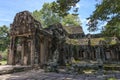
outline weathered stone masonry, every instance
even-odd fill
[[[29,12],[25,11],[24,12],[18,13],[15,18],[13,24],[11,24],[10,33],[10,45],[8,60],[8,64],[16,65],[14,64],[29,65],[39,64],[43,64],[47,59],[46,57],[48,52],[51,52],[49,51],[48,51],[51,45],[50,42],[51,44],[52,35],[47,32],[43,30],[42,29],[41,24],[33,18]]]
[[[22,65],[33,65],[37,64],[41,65],[45,64],[48,60],[52,58],[54,51],[59,48],[59,50],[61,46],[62,48],[63,39],[64,41],[65,36],[64,32],[62,28],[62,25],[60,24],[52,25],[55,27],[48,29],[50,28],[43,29],[41,26],[40,22],[36,21],[31,15],[28,11],[24,11],[24,12],[17,13],[14,20],[13,24],[11,24],[10,31],[10,46],[8,56],[8,64],[13,65],[19,64]]]
[[[43,29],[40,23],[34,19],[28,11],[22,11],[24,12],[17,13],[15,17],[13,22],[10,27],[10,43],[8,57],[8,64],[11,65],[17,65],[15,64],[24,65],[42,65],[46,63],[51,59],[54,54],[55,50],[59,52],[59,61],[58,59],[59,64],[62,64],[67,59],[69,59],[73,57],[77,60],[85,60],[102,61],[106,63],[111,62],[115,62],[119,63],[120,59],[120,48],[119,44],[117,45],[110,45],[108,46],[102,43],[101,45],[101,40],[100,40],[97,38],[86,38],[83,32],[75,34],[75,32],[73,35],[66,31],[64,27],[60,24],[59,23],[57,24],[51,25],[47,28]],[[75,38],[79,38],[80,39],[75,39]],[[80,28],[81,30],[81,27]]]

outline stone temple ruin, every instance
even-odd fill
[[[28,11],[24,11],[24,12],[17,13],[13,23],[12,25],[11,23],[10,30],[10,46],[8,56],[8,64],[15,65],[15,64],[28,65],[40,64],[41,65],[48,61],[49,58],[51,58],[55,50],[60,49],[61,46],[63,41],[61,40],[64,40],[65,36],[64,30],[62,29],[62,25],[60,24],[51,25],[50,27],[52,28],[48,29],[43,29],[41,26],[40,22],[36,21],[31,15]],[[52,27],[53,26],[55,27]]]
[[[60,65],[64,65],[68,60],[70,62],[73,57],[75,60],[86,61],[95,61],[105,63],[119,63],[120,61],[120,49],[119,40],[115,37],[110,37],[106,39],[99,35],[85,35],[81,27],[79,25],[78,27],[72,26],[62,26],[60,23],[51,25],[47,28],[42,28],[41,23],[36,20],[32,17],[30,12],[26,11],[22,11],[24,12],[17,13],[12,24],[10,26],[10,43],[8,57],[8,64],[11,65],[32,65],[30,66],[38,65],[43,66],[43,65],[51,60],[57,59],[57,63]],[[54,58],[54,55],[58,55],[56,56]]]

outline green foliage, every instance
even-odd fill
[[[77,26],[81,25],[81,22],[78,16],[70,14],[69,14],[63,18],[62,23],[64,25],[68,25]]]
[[[32,14],[34,18],[42,23],[43,27],[46,27],[53,24],[58,23],[62,23],[64,25],[70,25],[77,26],[81,24],[78,16],[76,15],[74,15],[70,14],[64,17],[59,16],[59,14],[54,12],[53,11],[52,9],[53,3],[46,3],[44,4],[42,9],[38,11],[37,10],[32,13],[34,14]]]
[[[120,35],[120,23],[115,23],[117,24],[113,26],[109,25],[106,25],[104,30],[101,32],[106,36],[111,36],[109,37],[114,36],[119,37]]]
[[[75,7],[76,6],[76,2],[77,3],[81,0],[57,0],[52,3],[53,5],[52,4],[52,9],[54,12],[59,14],[59,16],[66,16],[69,12],[67,11],[71,10],[72,6]],[[77,8],[73,11],[77,12],[78,8]]]
[[[36,10],[32,13],[32,16],[37,20],[41,22],[41,17],[42,19],[41,12]]]
[[[5,60],[3,60],[1,61],[0,62],[1,65],[6,65],[7,63],[7,61]]]
[[[112,77],[110,78],[106,80],[118,80],[116,78]]]
[[[0,27],[0,37],[6,37],[8,32],[8,28],[4,25]]]
[[[89,28],[87,28],[91,31],[93,31],[97,30],[98,27],[101,22],[107,22],[107,24],[103,27],[105,27],[105,31],[104,29],[105,34],[120,36],[120,31],[116,30],[119,28],[118,22],[119,24],[120,18],[120,0],[102,0],[101,3],[100,3],[96,5],[96,9],[93,13],[88,19],[89,19],[89,23],[88,24]]]
[[[3,51],[0,51],[0,55],[2,56],[2,60],[7,60],[7,57],[8,49],[7,49]]]
[[[9,42],[9,38],[8,34],[9,28],[4,25],[0,27],[0,51],[4,51],[8,46]]]
[[[60,18],[57,13],[54,13],[51,9],[52,4],[50,3],[46,3],[44,4],[42,9],[38,11],[34,11],[33,14],[33,16],[34,18],[42,23],[43,27],[47,27],[49,25],[60,22]]]

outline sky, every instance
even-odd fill
[[[51,2],[55,0],[0,0],[0,26],[5,25],[9,26],[13,21],[14,18],[16,14],[17,13],[22,11],[27,10],[31,12],[36,11],[34,10],[39,10],[41,9],[43,4],[46,2]],[[88,34],[90,32],[86,29],[88,28],[86,25],[87,21],[86,18],[88,18],[92,13],[95,9],[96,0],[81,0],[79,1],[81,2],[77,3],[77,7],[79,7],[79,11],[78,12],[80,19],[82,23],[82,27],[84,32],[86,33],[84,34]],[[99,33],[99,31],[95,32],[92,32],[92,34],[95,33]]]

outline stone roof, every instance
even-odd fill
[[[84,33],[82,27],[80,26],[63,26],[63,27],[66,31],[68,34],[79,34]]]
[[[68,34],[79,34],[84,33],[82,27],[80,26],[63,26],[63,27],[66,31]]]

